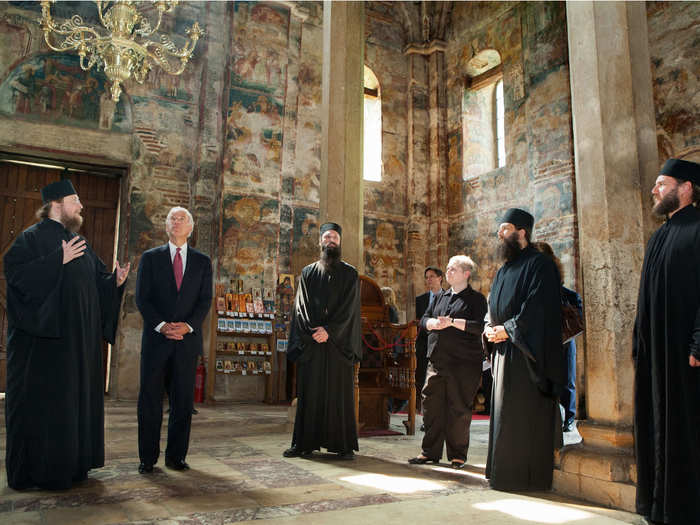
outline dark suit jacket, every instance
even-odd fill
[[[211,307],[212,297],[212,267],[210,257],[188,246],[186,265],[180,290],[176,286],[168,244],[147,251],[142,255],[138,270],[136,289],[136,304],[143,317],[142,351],[151,350],[173,342],[154,329],[161,322],[186,322],[193,328],[193,332],[185,334],[183,341],[174,341],[184,348],[198,353],[202,352],[202,325]]]
[[[420,321],[429,305],[430,291],[415,297],[416,320]],[[424,356],[427,351],[427,342],[428,334],[427,330],[419,327],[418,335],[416,341],[416,345],[417,351],[422,351]]]

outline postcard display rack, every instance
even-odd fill
[[[264,302],[261,289],[254,289],[249,293],[234,293],[231,289],[224,291],[224,285],[217,285],[212,315],[212,342],[209,355],[209,368],[207,384],[207,401],[213,403],[224,400],[217,398],[217,382],[240,380],[242,376],[255,377],[264,382],[264,402],[273,402],[273,376],[276,369],[276,361],[275,336],[273,332],[274,316],[274,301],[266,288]],[[227,397],[226,401],[238,401]]]

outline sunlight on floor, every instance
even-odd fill
[[[486,503],[480,503],[472,505],[477,509],[484,510],[498,511],[523,520],[540,523],[562,524],[577,521],[594,517],[591,513],[554,504],[523,500],[515,499],[503,499]]]
[[[339,478],[343,481],[363,486],[370,487],[391,492],[405,494],[424,491],[431,491],[445,489],[444,485],[435,482],[422,479],[391,476],[380,474],[364,474]]]
[[[458,470],[454,469],[450,467],[434,467],[430,470],[438,471],[454,475],[464,476],[473,478],[481,480],[485,480],[484,474],[480,473],[472,472],[466,469],[469,468],[469,464],[465,469]]]

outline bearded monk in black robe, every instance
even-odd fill
[[[648,244],[640,282],[637,316],[634,329],[635,403],[634,423],[637,478],[636,511],[654,523],[681,524],[700,524],[700,210],[692,204],[700,201],[700,164],[676,159],[669,159],[664,165],[653,189],[654,213],[669,218],[652,236]]]
[[[81,236],[75,233],[82,223],[82,207],[70,180],[61,180],[42,189],[43,206],[37,214],[42,220],[20,234],[4,257],[4,268],[7,281],[8,343],[6,407],[6,465],[8,485],[16,490],[36,486],[48,489],[64,489],[86,478],[89,469],[101,467],[104,463],[104,385],[101,343],[103,338],[114,343],[119,308],[129,265],[110,273]]]
[[[297,362],[297,407],[292,446],[284,452],[284,457],[307,456],[322,447],[344,459],[352,459],[358,447],[354,397],[354,364],[361,360],[360,289],[357,270],[339,259],[341,227],[333,222],[321,225],[321,260],[305,267],[301,272],[291,323],[288,352],[288,358]]]
[[[485,335],[494,345],[493,366],[493,387],[486,476],[492,488],[500,490],[547,490],[551,488],[555,447],[560,448],[563,442],[558,397],[567,381],[567,367],[562,349],[560,276],[554,261],[534,248],[529,241],[535,219],[527,212],[514,208],[507,211],[498,232],[505,264],[500,268],[492,284],[489,299],[489,310]]]

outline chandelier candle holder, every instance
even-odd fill
[[[127,0],[102,1],[94,0],[102,27],[92,27],[86,24],[79,15],[75,14],[70,19],[60,23],[55,22],[51,15],[51,6],[56,0],[41,0],[42,16],[39,20],[48,48],[58,52],[76,50],[80,58],[80,67],[87,72],[94,66],[104,69],[105,74],[111,83],[111,99],[118,102],[122,89],[122,83],[133,77],[139,84],[143,82],[151,68],[156,65],[171,75],[182,75],[199,39],[205,34],[196,21],[186,32],[189,39],[183,48],[179,49],[167,35],[158,33],[164,13],[169,13],[178,5],[178,0],[157,0],[149,3]],[[157,10],[157,22],[153,27],[148,17],[138,8],[153,4]]]

